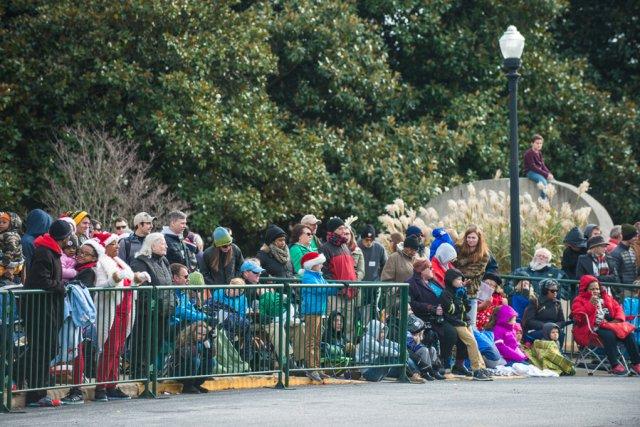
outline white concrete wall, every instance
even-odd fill
[[[608,237],[609,232],[614,225],[610,216],[605,208],[595,199],[591,196],[585,193],[579,196],[577,187],[563,182],[555,181],[553,184],[557,190],[556,194],[552,200],[552,206],[559,209],[563,202],[568,202],[574,210],[589,206],[591,209],[591,213],[588,219],[588,223],[598,224],[602,230],[605,237]],[[442,194],[432,199],[425,207],[433,207],[441,215],[448,210],[447,201],[451,199],[467,199],[469,195],[467,188],[468,183],[457,186]],[[508,178],[501,179],[481,180],[472,183],[478,193],[482,189],[488,190],[503,191],[508,195],[510,190],[510,182]],[[539,195],[539,191],[534,182],[526,178],[520,178],[520,196],[529,193],[535,200]]]

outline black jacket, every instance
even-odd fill
[[[166,230],[163,233],[167,246],[167,250],[166,257],[169,262],[169,264],[178,263],[186,266],[189,272],[193,270],[192,260],[190,250],[187,245],[180,237]]]
[[[470,311],[471,307],[468,297],[466,293],[459,295],[454,288],[446,287],[442,294],[444,318],[446,322],[454,326],[468,326],[468,312]]]
[[[199,264],[199,271],[203,274],[206,284],[229,284],[230,280],[240,275],[239,271],[244,259],[243,255],[239,247],[232,243],[231,245],[232,257],[231,261],[228,265],[224,266],[225,255],[227,254],[222,253],[219,259],[219,267],[217,271],[214,271],[211,267],[211,262],[216,251],[220,250],[213,246],[210,247],[205,250]]]
[[[293,271],[293,267],[290,259],[285,265],[276,260],[272,253],[262,249],[257,253],[257,257],[261,263],[261,267],[265,269],[267,274],[272,277],[290,278],[294,278]]]
[[[62,277],[61,254],[55,252],[50,248],[42,246],[36,246],[34,252],[31,263],[24,286],[25,289],[40,289],[49,291],[53,291],[61,295],[65,294],[65,288],[62,281]]]
[[[556,299],[549,299],[546,297],[542,297],[538,304],[530,303],[525,310],[522,321],[524,331],[535,330],[542,330],[544,324],[549,322],[557,324],[561,329],[564,325],[565,319],[562,307],[560,301]]]
[[[569,279],[575,279],[577,265],[579,256],[586,254],[586,248],[582,248],[579,252],[577,252],[570,248],[566,247],[563,252],[561,263],[562,270],[563,270]]]
[[[621,283],[628,284],[632,284],[638,276],[639,271],[636,265],[636,260],[632,253],[629,251],[629,247],[623,243],[619,243],[618,245],[610,254]]]
[[[140,255],[132,261],[131,268],[134,272],[147,272],[151,277],[151,283],[145,283],[142,285],[161,286],[172,286],[172,278],[169,261],[163,256],[161,257],[154,254],[150,257]]]
[[[609,275],[598,275],[594,268],[595,258],[590,254],[586,254],[579,256],[576,269],[575,278],[579,280],[584,275],[591,275],[597,278],[600,282],[611,283],[618,283],[619,279],[613,258],[609,255],[604,255],[609,269]]]

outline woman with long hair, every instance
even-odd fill
[[[455,246],[458,253],[457,259],[454,263],[456,267],[463,273],[466,279],[465,284],[467,288],[467,294],[471,306],[469,314],[471,321],[470,325],[472,329],[476,329],[476,320],[478,304],[477,296],[483,276],[490,258],[490,253],[484,235],[478,226],[474,225],[470,225],[466,230],[461,241]]]
[[[205,250],[199,264],[199,270],[204,276],[206,284],[228,284],[234,278],[240,276],[240,268],[244,260],[242,252],[238,246],[233,243],[233,239],[229,230],[223,227],[217,227],[213,234],[213,245]]]

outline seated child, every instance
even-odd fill
[[[304,270],[301,280],[302,284],[317,285],[315,286],[308,286],[301,288],[301,304],[300,311],[304,319],[305,329],[305,342],[306,368],[312,369],[306,373],[307,377],[318,383],[329,376],[317,370],[320,366],[321,351],[320,353],[322,321],[322,316],[326,314],[327,310],[327,300],[328,296],[338,294],[339,288],[323,286],[327,283],[322,274],[322,268],[326,259],[324,255],[316,252],[308,252],[301,258],[301,264]]]
[[[174,356],[175,363],[173,371],[168,375],[177,376],[198,376],[211,375],[216,372],[216,330],[211,328],[203,321],[197,321],[184,327],[178,334],[175,345]],[[181,380],[183,387],[183,393],[190,393],[197,394],[209,391],[201,386],[206,379],[202,377],[200,378],[192,378]]]
[[[365,334],[356,348],[356,362],[362,365],[382,365],[399,363],[399,359],[400,353],[399,344],[386,338],[388,328],[383,323],[377,320],[373,319],[367,325],[365,329]],[[362,372],[362,376],[368,381],[376,382],[380,381],[385,377],[400,377],[402,372],[400,368],[396,367],[392,368],[386,367],[375,367],[371,368],[365,368]],[[419,368],[411,358],[407,358],[407,364],[403,369],[407,370],[410,377],[410,381],[416,383],[424,383],[425,381],[420,375]]]
[[[532,302],[537,305],[537,297],[530,281],[526,279],[520,279],[517,283],[513,291],[509,297],[509,305],[513,307],[518,314],[517,321],[521,323],[526,307]],[[518,275],[524,276],[528,273],[523,272],[519,272]]]
[[[77,273],[75,269],[76,263],[76,257],[77,243],[78,241],[76,235],[71,235],[68,241],[66,246],[63,248],[61,258],[60,258],[62,269],[62,278],[65,283],[70,281],[76,277]]]
[[[333,311],[329,316],[327,320],[327,325],[324,332],[321,344],[323,359],[329,364],[333,365],[338,364],[339,367],[344,361],[348,362],[353,354],[355,349],[352,343],[347,340],[343,330],[344,322],[344,316],[338,311]]]
[[[543,339],[535,340],[531,348],[526,351],[532,364],[541,369],[549,369],[561,375],[575,375],[575,368],[572,362],[561,354],[559,341],[560,333],[560,327],[554,323],[546,323],[543,327]]]
[[[252,355],[252,345],[251,322],[247,317],[248,305],[243,289],[236,287],[245,285],[244,279],[235,278],[230,281],[229,287],[224,289],[216,289],[211,298],[206,302],[213,317],[217,317],[218,322],[222,324],[230,339],[237,344],[237,348],[244,360],[249,360]]]
[[[442,295],[442,305],[445,321],[454,327],[459,341],[463,343],[467,351],[473,372],[471,372],[463,365],[456,364],[452,369],[452,373],[461,374],[467,376],[472,376],[475,381],[492,381],[490,372],[486,370],[486,366],[478,348],[476,340],[470,326],[469,317],[470,303],[466,291],[464,277],[460,270],[452,268],[447,270],[444,277],[445,289]]]
[[[527,361],[527,356],[520,348],[515,332],[515,328],[517,313],[513,308],[507,305],[503,305],[496,308],[487,327],[493,330],[495,344],[501,355],[509,364],[516,362],[521,363]]]
[[[421,376],[428,381],[433,381],[434,379],[443,380],[446,378],[440,372],[441,364],[438,357],[437,349],[433,346],[426,346],[424,337],[426,325],[421,319],[410,313],[407,330],[406,340],[408,355],[417,366],[420,371]]]

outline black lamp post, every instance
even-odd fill
[[[521,64],[520,58],[524,47],[524,38],[518,31],[515,26],[510,26],[499,40],[500,47],[504,60],[503,64],[507,72],[509,92],[510,152],[510,214],[511,236],[511,272],[521,266],[521,244],[519,198],[519,164],[518,141],[517,96],[517,89],[519,76],[518,71]]]

